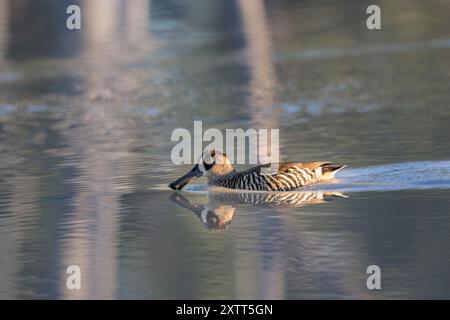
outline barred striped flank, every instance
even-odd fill
[[[275,174],[270,175],[261,173],[257,171],[236,173],[222,178],[214,183],[227,188],[258,191],[287,191],[314,183],[318,182],[319,178],[315,172],[311,170],[295,167],[293,167],[286,171],[280,171]]]

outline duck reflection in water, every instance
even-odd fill
[[[208,194],[208,204],[202,204],[193,202],[180,193],[176,192],[171,195],[170,200],[178,205],[191,211],[199,217],[202,223],[206,228],[214,230],[225,230],[230,224],[236,211],[238,205],[243,204],[251,204],[264,207],[283,208],[293,208],[333,201],[337,198],[347,198],[347,196],[339,192],[317,191],[304,191],[300,192],[264,193],[248,192],[250,193],[238,192],[215,193],[213,192]]]

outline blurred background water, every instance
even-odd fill
[[[0,0],[0,298],[98,298],[150,299],[171,298],[217,299],[222,298],[277,299],[320,298],[450,298],[450,161],[450,2],[443,0],[349,1],[175,0]],[[233,198],[201,192],[174,193],[164,186],[189,168],[171,164],[171,132],[176,128],[192,129],[194,120],[202,120],[204,128],[280,128],[281,160],[300,161],[326,160],[349,164],[337,183],[283,200],[241,195]],[[66,7],[72,3],[82,6],[82,31],[66,30]],[[382,8],[382,30],[370,31],[366,28],[366,6],[376,3]],[[378,264],[382,271],[382,290],[370,292],[366,287],[367,265]],[[67,265],[80,265],[82,272],[82,290],[66,290]],[[326,194],[344,193],[348,198]]]

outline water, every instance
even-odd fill
[[[450,23],[448,1],[382,1],[382,31],[367,31],[365,24],[367,2],[361,1],[338,2],[258,1],[126,1],[14,1],[0,0],[0,298],[126,298],[206,298],[294,299],[301,298],[450,298],[450,196],[450,107]],[[203,128],[280,128],[281,157],[287,161],[328,160],[349,165],[334,182],[287,194],[254,194],[208,190],[200,181],[181,192],[174,192],[165,186],[190,168],[170,163],[170,134],[176,128],[192,129],[194,120],[203,120]],[[71,3],[80,3],[83,11],[83,31],[65,30],[65,8]],[[370,292],[366,286],[366,266],[378,264],[382,272],[382,290]],[[79,264],[82,271],[82,290],[73,291],[66,289],[66,267]]]

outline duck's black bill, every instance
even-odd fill
[[[199,165],[195,165],[193,169],[186,174],[170,184],[169,185],[170,188],[174,190],[180,190],[187,184],[191,181],[202,176],[204,174],[200,170],[198,166]]]

